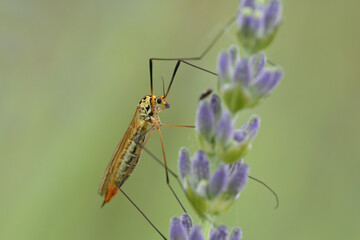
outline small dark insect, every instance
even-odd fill
[[[200,96],[199,101],[200,101],[206,98],[210,95],[212,95],[210,94],[214,91],[210,88],[206,89]]]

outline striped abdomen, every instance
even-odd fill
[[[138,128],[134,133],[127,141],[126,146],[120,157],[119,164],[115,172],[114,181],[114,186],[120,187],[127,179],[132,173],[139,159],[145,138],[147,127],[146,123],[142,128]]]

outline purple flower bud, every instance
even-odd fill
[[[262,38],[265,28],[265,19],[264,14],[262,10],[258,10],[254,12],[254,17],[253,15],[254,20],[253,21],[253,25],[252,27],[255,35],[260,38],[261,36]]]
[[[272,74],[270,71],[265,71],[258,79],[255,84],[254,87],[256,87],[256,91],[259,96],[262,96],[266,94],[267,92],[268,86],[269,84],[272,80],[273,75]]]
[[[196,152],[192,160],[192,174],[195,185],[196,185],[202,180],[208,180],[210,175],[210,168],[208,159],[206,155],[203,151],[199,151],[197,152]]]
[[[210,104],[215,117],[216,122],[218,121],[221,115],[222,110],[221,105],[221,101],[220,97],[216,94],[213,94],[211,97]]]
[[[283,72],[280,70],[276,70],[278,71],[266,71],[258,77],[258,79],[254,85],[255,91],[259,96],[263,96],[269,94],[278,83],[282,77],[283,76]]]
[[[212,235],[211,234],[210,240],[226,240],[228,234],[226,226],[222,226],[218,227]]]
[[[180,221],[177,217],[173,217],[170,224],[170,240],[186,240],[187,238],[186,232],[183,226]]]
[[[246,37],[253,36],[255,31],[254,30],[254,26],[256,25],[254,16],[253,15],[252,10],[247,8],[244,8],[240,13],[238,16],[237,21],[237,28],[245,34],[244,37]]]
[[[242,231],[239,227],[235,227],[235,229],[234,227],[230,236],[230,239],[228,240],[241,240],[242,238]]]
[[[218,74],[220,78],[226,78],[228,76],[229,60],[227,55],[226,52],[221,52],[218,59]]]
[[[230,195],[237,196],[246,184],[248,178],[249,172],[249,168],[246,164],[242,164],[238,169],[237,168],[231,177],[231,178],[228,185],[228,189],[227,189]]]
[[[231,65],[234,66],[237,61],[240,60],[239,52],[239,48],[235,45],[232,45],[229,49],[228,51],[230,56]]]
[[[242,0],[240,6],[240,8],[247,7],[249,7],[254,8],[255,6],[255,0]]]
[[[236,162],[230,165],[230,175],[232,176],[234,173],[235,172],[241,167],[244,163],[243,159],[241,159]]]
[[[268,5],[265,11],[265,24],[266,30],[267,32],[271,32],[275,28],[278,26],[281,21],[282,13],[282,5],[280,1],[276,0],[272,0]]]
[[[249,84],[251,77],[251,70],[250,65],[248,59],[244,59],[241,59],[239,63],[236,65],[233,78],[235,82],[238,82],[242,84],[243,86],[247,87]]]
[[[216,140],[219,142],[223,142],[221,143],[226,144],[232,139],[233,135],[233,127],[231,115],[230,115],[229,111],[227,111],[223,113],[219,122],[218,127],[216,133]]]
[[[253,115],[249,121],[249,122],[244,124],[240,129],[234,131],[234,135],[233,139],[239,144],[241,144],[244,142],[249,140],[250,137],[250,142],[255,137],[258,131],[260,124],[260,119],[258,116],[254,115]]]
[[[202,103],[201,101],[197,114],[196,125],[196,129],[198,132],[209,140],[213,137],[212,136],[215,126],[215,117],[211,108],[209,104],[208,103],[203,101]]]
[[[189,239],[190,240],[204,240],[204,238],[202,234],[201,228],[197,226],[193,228],[190,234]]]
[[[207,189],[207,194],[209,197],[210,198],[214,198],[216,197],[224,191],[227,185],[228,181],[229,169],[227,165],[221,165],[215,172],[213,176],[211,178],[208,184]]]
[[[234,139],[237,143],[241,143],[247,139],[247,134],[241,129],[239,130],[234,131]]]
[[[189,235],[192,228],[193,228],[193,224],[192,219],[189,214],[186,213],[181,216],[181,222],[183,226],[187,233],[187,235]]]
[[[273,73],[273,78],[271,84],[269,84],[268,91],[266,92],[270,93],[273,89],[276,86],[283,76],[283,72],[282,70],[278,70],[274,72]]]
[[[260,118],[255,115],[251,117],[253,119],[251,119],[247,128],[248,134],[253,138],[255,137],[259,128],[260,124]]]
[[[188,149],[184,147],[182,147],[179,152],[179,169],[182,180],[183,179],[190,174],[191,170],[190,163],[190,154]]]
[[[259,52],[261,53],[252,56],[251,60],[251,64],[253,67],[253,71],[252,77],[255,78],[263,73],[264,69],[265,69],[266,63],[267,61],[266,56],[264,52]]]

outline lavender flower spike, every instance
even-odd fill
[[[240,8],[236,17],[237,30],[236,34],[240,44],[232,46],[219,54],[217,65],[218,87],[219,96],[214,93],[210,98],[211,90],[201,95],[196,117],[195,131],[199,147],[191,157],[188,148],[182,147],[179,153],[179,168],[184,191],[189,202],[201,220],[202,227],[194,225],[190,216],[185,213],[180,219],[175,217],[171,220],[170,233],[170,240],[242,240],[242,230],[236,227],[231,230],[224,226],[214,228],[216,218],[230,209],[236,202],[246,184],[249,177],[249,166],[243,162],[243,158],[252,147],[252,143],[258,132],[261,119],[257,116],[252,116],[241,128],[235,129],[235,121],[239,111],[246,108],[252,108],[258,105],[265,97],[269,96],[279,83],[284,74],[282,68],[268,61],[265,53],[260,51],[268,46],[274,38],[282,20],[282,5],[281,0],[241,0]]]

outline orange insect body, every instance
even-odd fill
[[[147,141],[155,129],[157,129],[161,124],[158,113],[162,112],[165,108],[169,108],[169,105],[163,96],[157,97],[153,96],[151,102],[151,95],[147,95],[141,99],[131,122],[120,143],[117,147],[107,168],[99,187],[98,192],[101,196],[105,195],[103,205],[111,200],[112,197],[115,196],[119,189],[132,173],[139,159],[141,152]],[[149,137],[145,140],[146,135],[149,131]]]

